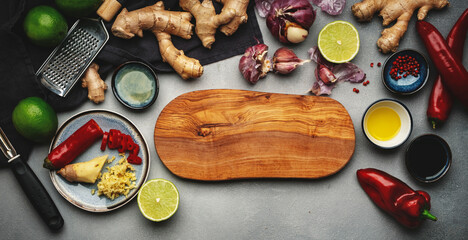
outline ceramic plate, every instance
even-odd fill
[[[120,115],[111,111],[95,110],[91,110],[77,114],[66,121],[59,129],[50,146],[49,152],[69,137],[74,132],[91,119],[95,120],[104,132],[108,132],[111,129],[118,129],[123,133],[132,136],[134,142],[140,146],[140,151],[138,155],[142,160],[142,165],[132,165],[135,169],[136,178],[135,187],[127,196],[121,195],[113,200],[109,199],[103,195],[97,196],[97,180],[95,184],[83,183],[71,183],[54,171],[50,171],[50,176],[53,183],[58,192],[67,200],[74,205],[82,209],[92,212],[105,212],[117,209],[127,203],[136,196],[139,189],[146,180],[149,171],[150,163],[149,161],[150,157],[147,144],[143,136],[132,122]],[[106,148],[105,152],[100,150],[101,141],[97,141],[93,145],[73,161],[73,163],[88,161],[98,156],[109,155],[108,159],[115,155],[116,159],[111,163],[106,163],[101,172],[107,172],[106,167],[115,165],[122,156],[118,156],[118,151]],[[95,195],[91,194],[92,189],[96,189]]]

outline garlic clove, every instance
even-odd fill
[[[317,67],[318,71],[318,76],[321,81],[326,84],[329,85],[337,81],[337,79],[336,77],[331,70],[324,65],[320,64],[319,63]]]
[[[286,33],[286,37],[289,42],[294,43],[298,43],[302,42],[306,39],[308,35],[308,31],[300,27],[295,26],[291,26],[287,28]]]
[[[277,73],[286,74],[287,74],[291,72],[297,68],[298,66],[310,61],[311,60],[303,60],[297,57],[295,53],[292,50],[285,47],[282,47],[277,50],[274,55],[273,60],[273,68]]]

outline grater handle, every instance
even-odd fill
[[[25,193],[31,203],[39,214],[43,220],[51,230],[58,230],[63,227],[64,221],[61,215],[53,201],[45,188],[29,166],[17,155],[14,160],[13,157],[8,163],[10,167]]]
[[[115,16],[122,6],[124,4],[125,0],[104,0],[104,1],[97,11],[97,14],[104,20],[108,22],[113,19],[114,15]]]

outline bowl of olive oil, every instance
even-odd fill
[[[392,149],[397,147],[404,143],[407,140],[411,133],[413,125],[412,121],[412,117],[407,107],[402,103],[396,100],[390,99],[381,99],[370,105],[366,110],[363,116],[362,123],[362,127],[364,134],[371,143],[381,148],[388,149]]]

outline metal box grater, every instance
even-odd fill
[[[47,89],[60,96],[65,97],[89,66],[108,40],[109,36],[102,21],[95,19],[79,19],[72,27],[63,41],[55,49],[42,65],[36,73],[36,75]]]

